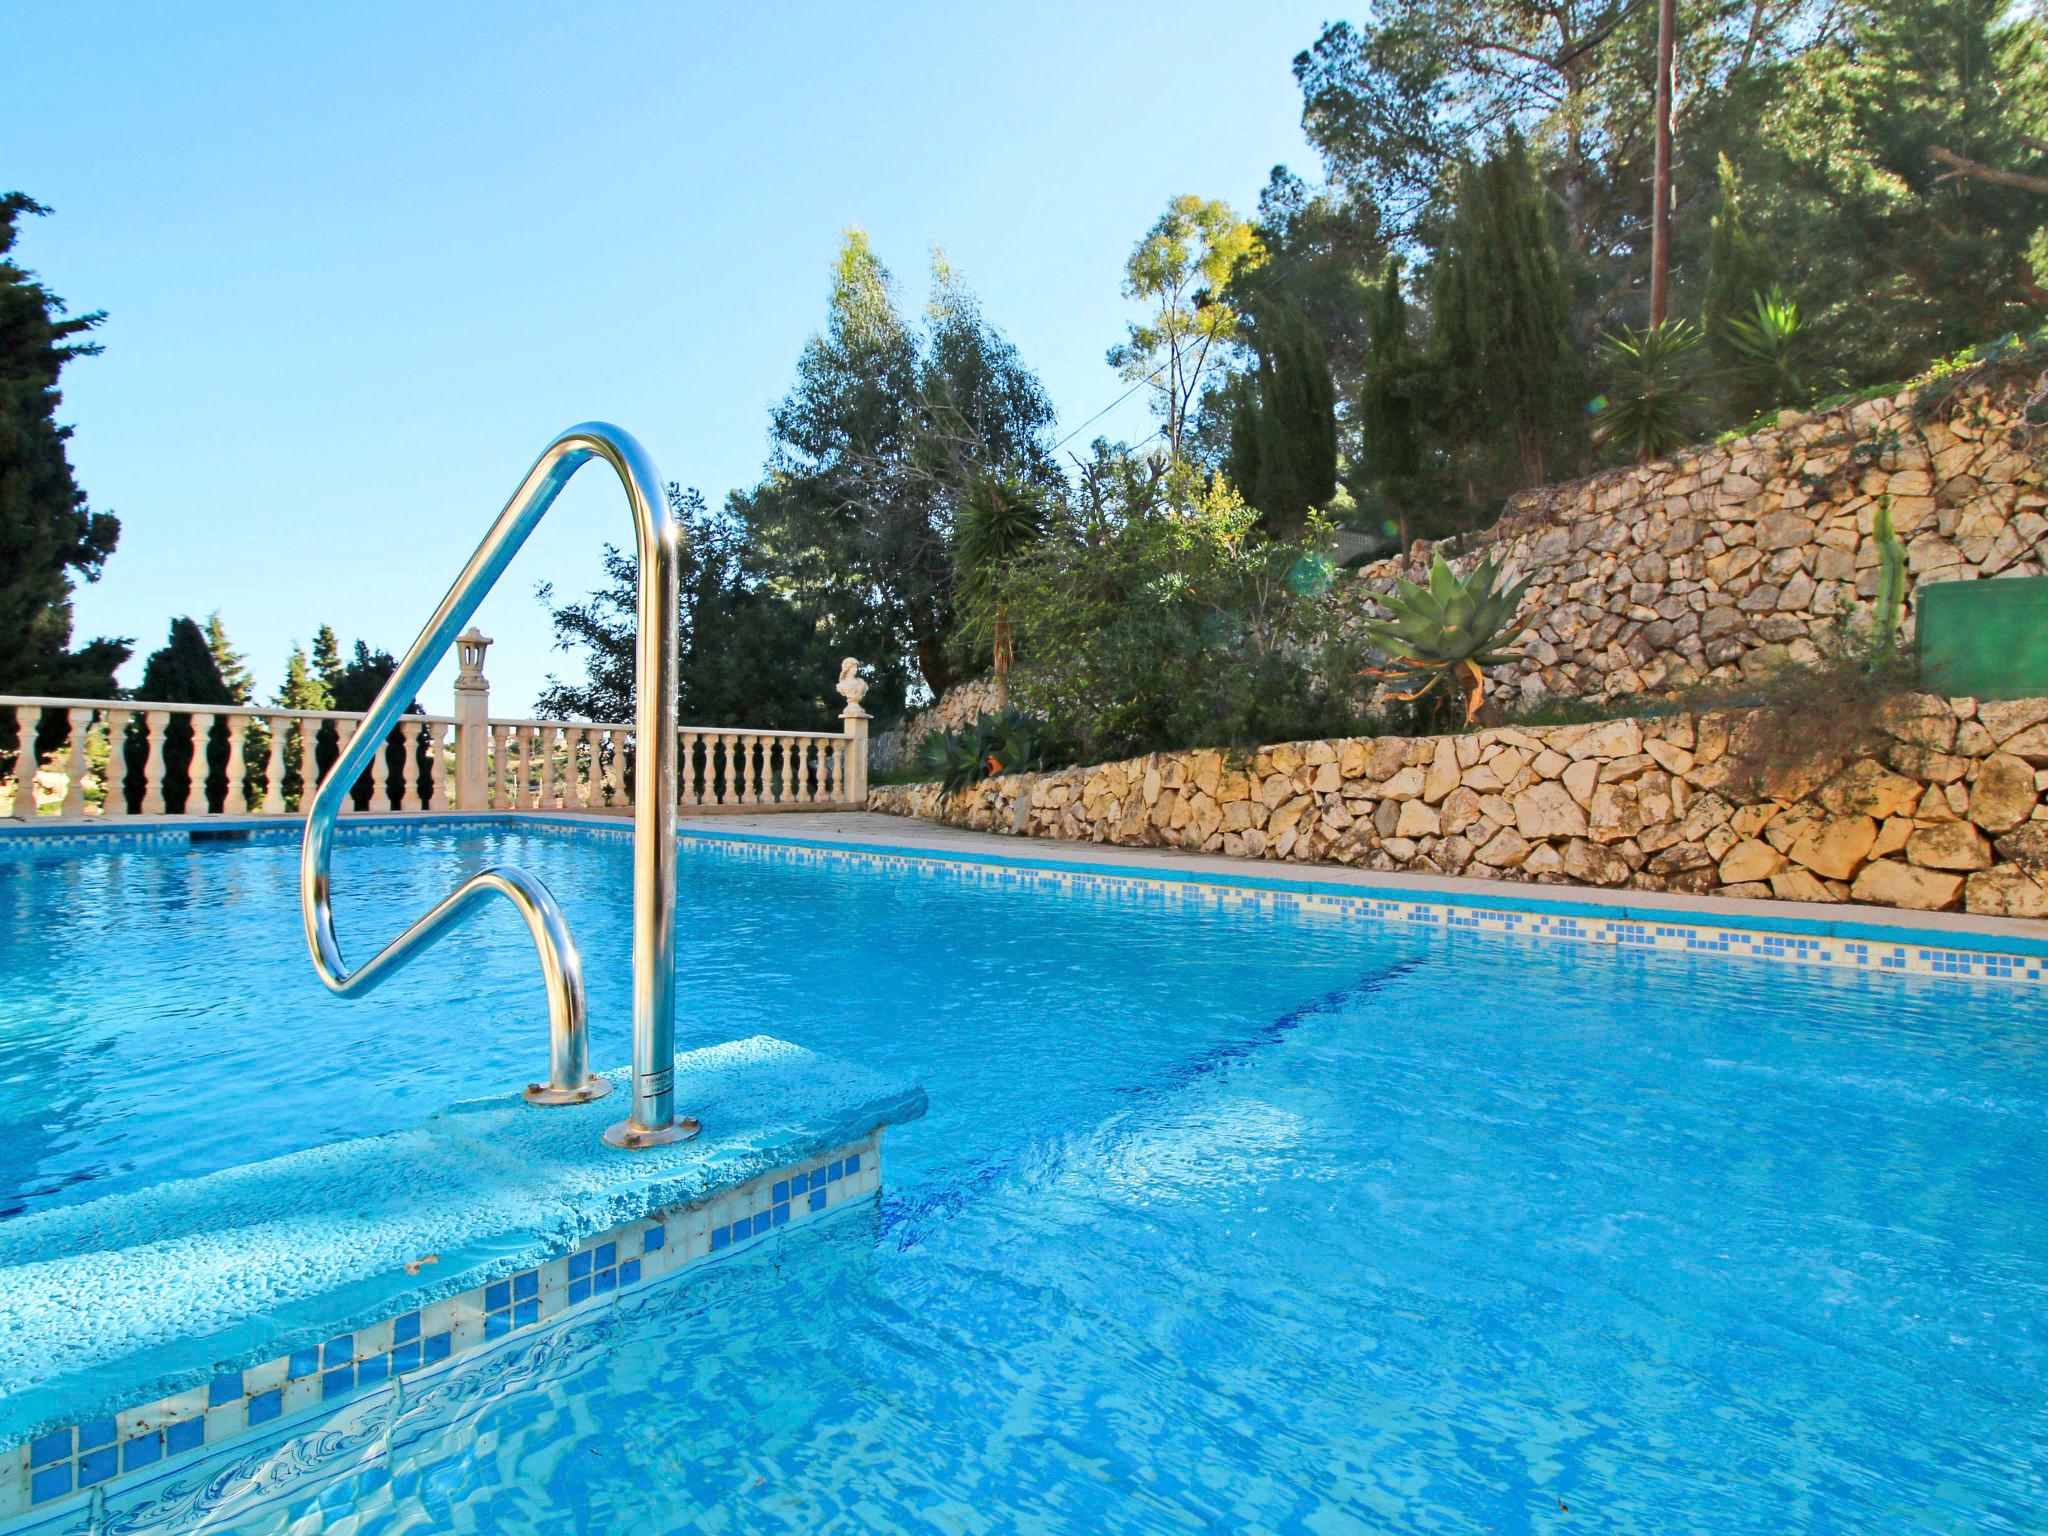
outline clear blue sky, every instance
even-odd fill
[[[1197,0],[1135,4],[560,4],[107,5],[77,0],[18,15],[0,108],[1,181],[56,209],[27,227],[18,256],[77,309],[105,308],[104,356],[75,363],[63,382],[76,468],[95,505],[121,516],[122,541],[102,580],[78,593],[78,631],[160,644],[170,615],[220,610],[268,696],[290,645],[320,624],[401,651],[540,446],[578,419],[609,418],[642,437],[664,472],[718,498],[757,477],[767,450],[766,415],[823,312],[829,264],[842,226],[862,224],[917,305],[930,244],[940,244],[1046,384],[1068,427],[1122,389],[1102,357],[1130,312],[1117,289],[1124,256],[1170,195],[1190,190],[1250,207],[1276,161],[1312,175],[1289,60],[1315,37],[1328,2]],[[538,580],[578,593],[596,582],[598,542],[628,533],[615,488],[586,470],[485,607],[496,712],[524,711],[548,670],[569,670],[531,593]],[[1151,426],[1136,399],[1091,430],[1142,437]]]

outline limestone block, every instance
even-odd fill
[[[1783,850],[1790,859],[1829,879],[1848,879],[1868,855],[1876,840],[1877,824],[1869,815],[1853,815],[1811,820]]]
[[[2038,918],[2048,916],[2048,885],[2022,869],[2011,867],[2001,867],[1972,874],[1967,877],[1965,889],[1965,909],[1973,913],[2010,917]]]
[[[1911,863],[1924,869],[1970,871],[1988,868],[1992,862],[1992,846],[1977,827],[1968,822],[1958,820],[1941,822],[1917,829],[1907,843],[1906,856]]]
[[[1969,819],[1988,831],[1996,833],[2012,830],[2030,819],[2039,801],[2034,771],[2025,760],[2015,755],[1996,753],[1984,759],[1971,786],[1968,808]]]
[[[1516,828],[1523,838],[1539,840],[1555,837],[1585,836],[1589,829],[1586,809],[1581,808],[1561,783],[1546,781],[1532,786],[1515,796],[1513,803]]]
[[[1751,839],[1736,844],[1719,862],[1719,874],[1723,883],[1729,884],[1767,880],[1787,865],[1784,855],[1764,841]]]
[[[1919,910],[1941,910],[1953,904],[1962,891],[1965,882],[1962,875],[1921,868],[1893,859],[1881,859],[1868,863],[1858,875],[1850,890],[1854,900]]]
[[[1396,836],[1415,838],[1440,835],[1442,827],[1438,812],[1420,799],[1402,801],[1396,828]]]

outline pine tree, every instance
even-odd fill
[[[220,610],[216,609],[209,616],[206,627],[206,638],[220,675],[229,692],[231,701],[237,704],[250,703],[254,696],[254,684],[244,656],[233,648],[228,638]]]
[[[1521,135],[1512,131],[1484,162],[1466,165],[1460,172],[1456,204],[1435,269],[1435,344],[1439,364],[1455,392],[1456,411],[1468,436],[1484,444],[1504,431],[1519,466],[1521,487],[1543,484],[1559,457],[1575,448],[1574,431],[1585,390],[1585,371],[1570,338],[1570,300],[1549,193],[1538,181]]]
[[[275,704],[280,708],[304,710],[327,710],[332,708],[332,693],[327,683],[315,672],[304,648],[294,643],[289,654],[283,683],[275,696]]]
[[[120,524],[110,513],[90,511],[69,464],[65,447],[71,429],[57,425],[59,372],[73,358],[97,354],[98,346],[77,339],[100,323],[99,312],[65,319],[65,306],[27,271],[6,258],[15,243],[17,219],[49,211],[20,193],[0,195],[0,691],[111,698],[115,691],[114,672],[132,651],[128,640],[99,639],[71,648],[73,575],[93,581],[116,546]]]
[[[336,682],[343,672],[343,663],[339,642],[335,632],[331,626],[323,624],[316,631],[313,643],[312,662],[314,672],[320,683],[327,691],[331,700]]]

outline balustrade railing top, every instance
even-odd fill
[[[160,816],[296,816],[359,727],[363,716],[347,712],[0,694],[0,817],[64,820]],[[473,629],[462,637],[453,715],[403,715],[357,785],[347,808],[357,813],[535,810],[603,812],[631,810],[634,727],[627,723],[491,718],[482,663],[491,641]],[[838,733],[731,727],[684,727],[680,732],[678,804],[698,811],[855,808],[866,801],[868,715],[860,706],[865,687],[848,661],[838,684],[847,701]]]

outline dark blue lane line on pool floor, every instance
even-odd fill
[[[1145,1082],[1116,1088],[1115,1095],[1144,1100],[1161,1098],[1203,1078],[1253,1058],[1311,1020],[1336,1015],[1420,969],[1425,962],[1412,957],[1363,976],[1292,1009],[1245,1035],[1223,1041],[1186,1060],[1171,1064]],[[915,1247],[926,1236],[926,1220],[946,1222],[984,1198],[1017,1167],[1018,1157],[1014,1151],[981,1161],[962,1176],[940,1185],[893,1195],[885,1184],[879,1230],[884,1238],[893,1235],[900,1250]]]

